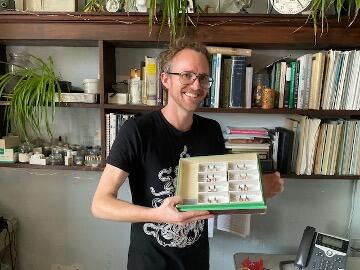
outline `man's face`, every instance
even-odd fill
[[[179,79],[179,75],[174,75],[163,73],[162,76],[162,82],[164,86],[168,89],[168,105],[173,106],[178,106],[186,111],[191,112],[195,111],[199,104],[206,96],[208,89],[201,86],[197,78],[192,84],[186,85],[182,84]],[[203,54],[193,50],[189,49],[184,49],[175,55],[172,61],[170,73],[174,73],[187,72],[192,72],[198,74],[205,74],[209,75],[209,66],[207,58]]]

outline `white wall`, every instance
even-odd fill
[[[82,264],[86,270],[111,269],[126,269],[127,251],[129,240],[129,224],[98,220],[94,219],[89,212],[90,202],[100,176],[99,172],[35,170],[0,168],[0,213],[16,217],[19,222],[17,244],[19,255],[20,270],[50,269],[51,264]],[[269,212],[265,215],[252,217],[251,236],[245,239],[228,233],[215,232],[215,237],[210,240],[211,248],[211,269],[233,269],[232,255],[237,252],[295,253],[303,231],[306,225],[316,226],[319,231],[344,236],[350,214],[352,186],[352,180],[296,180],[286,179],[286,190],[278,197],[269,201]],[[55,61],[55,67],[62,74],[63,79],[72,81],[74,85],[80,86],[83,78],[97,77],[98,71],[98,53],[96,48],[27,47],[28,52],[43,56],[52,55]],[[98,110],[92,109],[63,108],[56,118],[55,135],[67,134],[70,139],[81,141],[81,136],[89,132],[96,141],[100,139],[98,133],[99,127]],[[272,127],[284,125],[286,115],[222,114],[204,114],[217,120],[224,126],[228,124],[247,126],[261,126]],[[116,49],[118,79],[127,75],[129,67],[137,66],[144,55],[158,54],[158,50]],[[277,51],[255,51],[254,65],[261,66],[255,59],[266,59],[266,64],[287,52]],[[353,228],[353,238],[360,238],[360,213],[358,207],[354,213]],[[120,192],[120,197],[130,200],[128,184]],[[13,46],[10,50],[23,49]],[[358,203],[360,194],[357,194]]]
[[[65,265],[80,264],[87,270],[96,270],[100,269],[113,270],[126,269],[127,251],[129,240],[129,224],[99,220],[92,217],[89,210],[92,197],[100,176],[100,172],[92,172],[36,170],[0,168],[0,214],[17,217],[18,223],[17,245],[18,251],[18,259],[21,270],[27,270],[50,269],[51,264],[61,264]],[[216,231],[214,238],[210,240],[211,264],[211,269],[233,269],[232,255],[237,252],[254,252],[295,254],[304,228],[308,225],[314,226],[320,231],[342,236],[344,235],[349,216],[352,181],[342,180],[317,180],[311,181],[286,179],[286,190],[278,197],[268,201],[268,213],[264,215],[253,215],[251,223],[251,235],[246,239],[232,234]],[[130,192],[127,182],[119,192],[119,197],[130,200]],[[354,222],[354,236],[360,237],[359,224],[359,211]]]

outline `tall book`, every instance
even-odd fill
[[[312,60],[311,85],[310,83],[309,108],[310,109],[314,109],[318,110],[320,107],[320,103],[322,88],[323,76],[324,72],[325,56],[325,52],[319,52],[315,54],[314,53]]]
[[[311,86],[312,70],[312,54],[306,54],[305,57],[305,87],[303,97],[303,105],[302,109],[308,109],[309,107],[309,99]]]
[[[336,94],[335,98],[334,107],[335,110],[339,110],[340,109],[341,101],[343,97],[343,94],[345,86],[346,76],[349,72],[348,68],[349,58],[349,51],[344,51],[346,52],[342,52],[343,58],[341,70],[337,86]]]
[[[229,106],[233,108],[240,108],[245,107],[245,100],[246,78],[246,58],[243,56],[233,56],[231,57],[232,63],[231,68],[230,91],[230,97]]]
[[[232,59],[228,58],[226,59],[224,59],[223,63],[222,72],[223,74],[221,82],[221,91],[220,91],[222,96],[221,101],[221,107],[225,108],[229,107],[230,93],[230,85],[231,73],[231,69]]]
[[[277,127],[275,131],[279,133],[278,145],[277,158],[277,170],[281,173],[285,174],[289,174],[291,170],[291,165],[293,148],[294,138],[294,132],[290,130],[281,127]]]
[[[146,85],[147,105],[154,106],[157,104],[157,92],[158,94],[157,87],[157,63],[156,58],[152,57],[145,56],[145,77]]]
[[[214,80],[213,85],[214,86],[211,98],[211,107],[215,108],[219,108],[220,91],[221,77],[221,72],[222,54],[218,53],[217,53],[213,55],[213,59],[214,67],[213,65],[214,70],[215,71],[211,73],[214,75],[212,75]]]
[[[252,100],[252,90],[253,72],[253,67],[246,67],[246,84],[245,82],[246,87],[245,96],[246,96],[245,107],[247,108],[251,108]]]
[[[293,109],[294,107],[295,109],[295,84],[296,78],[297,62],[295,61],[291,61],[290,64],[291,71],[290,74],[290,79],[289,96],[289,108]]]

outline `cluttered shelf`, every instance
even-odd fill
[[[36,165],[25,163],[0,163],[0,168],[2,167],[15,168],[36,169],[58,170],[68,170],[87,171],[101,171],[105,168],[101,167],[81,166],[71,165],[73,166],[57,165]]]
[[[199,112],[220,113],[239,113],[262,114],[292,114],[305,115],[313,117],[327,118],[338,117],[345,117],[360,116],[360,110],[321,110],[303,109],[275,108],[271,109],[253,108],[218,108],[200,107],[195,111]],[[158,110],[162,108],[162,106],[133,105],[131,104],[122,105],[114,104],[105,104],[103,108],[108,109],[131,112],[133,113]]]
[[[101,166],[100,167],[80,166],[72,165],[74,166],[56,165],[45,165],[47,166],[39,165],[34,165],[26,163],[5,163],[1,164],[0,162],[0,167],[15,168],[35,169],[56,170],[65,170],[88,171],[101,171],[105,168]],[[302,175],[290,174],[286,174],[281,176],[282,178],[287,179],[311,180],[356,180],[360,179],[360,175]]]

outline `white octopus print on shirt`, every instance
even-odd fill
[[[160,245],[166,247],[166,246],[171,247],[183,248],[196,242],[200,237],[204,229],[205,222],[206,221],[202,220],[191,222],[184,226],[177,225],[173,224],[161,223],[144,223],[143,229],[146,234],[154,237]],[[166,196],[170,197],[175,195],[175,182],[176,176],[178,172],[178,165],[174,169],[171,167],[167,169],[162,169],[158,174],[158,178],[164,185],[164,190],[156,191],[154,187],[150,187],[151,193],[155,196],[152,202],[152,207],[158,207],[163,203],[163,199],[158,196]],[[185,144],[183,152],[180,154],[180,158],[187,157],[191,157],[187,152],[187,147]]]

